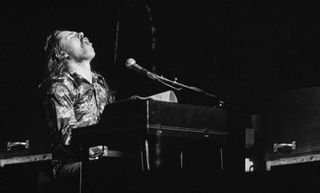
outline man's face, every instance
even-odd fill
[[[60,39],[60,44],[63,50],[68,54],[70,58],[75,60],[76,61],[80,62],[84,60],[91,60],[95,55],[94,49],[93,49],[92,44],[88,39],[88,38],[83,36],[85,35],[81,31],[80,33],[72,31],[63,31],[59,33],[57,37]]]

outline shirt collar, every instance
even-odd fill
[[[65,73],[75,81],[80,84],[84,81],[90,84],[87,80],[77,73],[75,72],[67,72]],[[92,73],[92,84],[96,83],[98,81],[99,77],[99,75],[97,73],[93,72]]]

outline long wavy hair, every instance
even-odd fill
[[[62,74],[67,68],[66,57],[63,53],[62,51],[63,51],[60,44],[60,40],[57,36],[63,31],[59,30],[55,30],[47,37],[45,47],[44,47],[48,62],[47,65],[47,73],[49,77],[47,78],[51,78]]]

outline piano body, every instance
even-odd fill
[[[143,100],[138,99],[121,101],[107,105],[101,118],[98,124],[86,127],[78,128],[74,129],[72,135],[73,144],[81,150],[82,168],[82,176],[86,177],[86,169],[85,167],[88,163],[88,147],[96,145],[108,145],[108,156],[119,155],[122,157],[135,157],[134,161],[130,161],[129,163],[135,162],[135,165],[139,165],[138,170],[143,172],[148,171],[168,171],[172,174],[173,169],[192,168],[190,165],[196,165],[195,170],[188,173],[193,174],[198,172],[199,176],[210,175],[218,170],[223,171],[223,161],[222,148],[226,143],[228,132],[228,113],[226,109],[186,104],[182,104],[152,100],[149,99]],[[212,160],[210,154],[218,154],[218,161]],[[81,188],[85,183],[85,178],[83,178]],[[125,153],[115,154],[119,151]]]
[[[123,150],[129,152],[133,152],[133,150],[144,150],[144,154],[150,154],[156,151],[153,147],[157,146],[164,151],[171,149],[178,148],[176,151],[184,151],[180,148],[184,145],[189,149],[191,144],[202,142],[206,143],[209,141],[211,145],[222,147],[226,144],[228,133],[228,112],[226,109],[188,104],[183,104],[146,99],[146,100],[137,99],[135,100],[126,100],[117,102],[107,105],[101,118],[98,124],[86,127],[78,128],[74,129],[72,135],[73,144],[77,147],[85,149],[91,146],[99,145],[103,144],[108,146],[110,150]],[[147,166],[148,170],[151,167]]]
[[[182,104],[167,102],[152,100],[149,99],[145,100],[128,100],[117,102],[107,105],[101,118],[98,124],[86,127],[78,128],[73,131],[73,138],[76,143],[91,143],[89,138],[93,137],[94,141],[92,143],[96,142],[98,138],[108,137],[108,135],[120,135],[124,136],[137,134],[144,137],[154,135],[160,135],[164,137],[200,138],[216,140],[220,142],[224,142],[228,133],[228,113],[226,109],[188,104]],[[108,143],[112,143],[112,137]]]

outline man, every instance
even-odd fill
[[[91,61],[95,56],[95,52],[90,41],[82,32],[68,31],[61,31],[55,30],[47,39],[45,49],[48,59],[48,76],[42,85],[46,91],[46,107],[48,114],[48,122],[53,135],[53,144],[54,174],[57,180],[57,184],[59,189],[66,192],[77,192],[79,187],[79,181],[81,162],[72,147],[71,138],[72,129],[85,126],[96,124],[106,105],[114,101],[114,96],[102,76],[97,73],[92,71],[91,66]],[[102,150],[98,148],[92,148],[89,154],[100,154]]]

